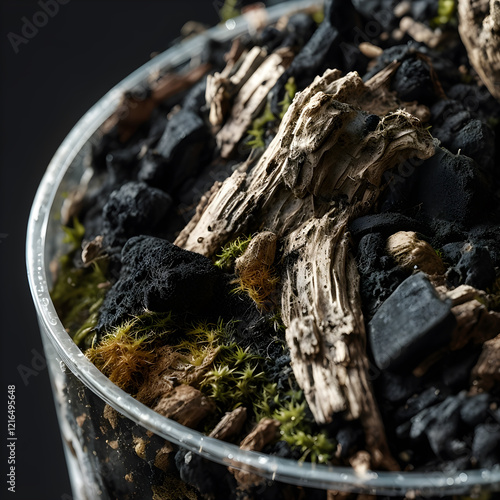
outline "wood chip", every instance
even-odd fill
[[[240,407],[230,412],[226,413],[209,435],[211,437],[225,441],[227,441],[240,433],[247,417],[247,411],[245,407]]]
[[[500,3],[495,0],[458,0],[459,28],[460,37],[466,48],[470,62],[490,92],[496,99],[500,101]]]
[[[342,413],[349,419],[360,418],[364,425],[369,450],[374,460],[374,466],[397,468],[388,450],[383,427],[368,378],[369,363],[365,351],[365,332],[358,288],[358,274],[355,260],[352,254],[347,226],[350,220],[367,212],[378,198],[383,172],[411,156],[427,158],[435,154],[432,138],[415,117],[401,110],[383,117],[376,130],[365,135],[366,113],[347,103],[373,102],[373,97],[380,87],[366,85],[355,72],[342,77],[338,70],[328,70],[303,91],[297,94],[281,123],[277,135],[250,173],[237,172],[223,183],[194,225],[181,232],[175,244],[210,257],[233,235],[258,230],[253,221],[275,233],[283,250],[286,271],[281,283],[282,313],[295,376],[318,423],[330,422],[336,413]]]
[[[241,88],[235,99],[231,109],[231,113],[226,123],[216,136],[217,145],[221,150],[221,154],[222,158],[228,158],[250,127],[253,121],[262,109],[269,93],[285,70],[290,64],[293,58],[292,53],[288,48],[278,50],[267,57]]]
[[[240,444],[240,448],[244,450],[255,451],[262,451],[266,445],[276,440],[279,436],[279,432],[280,422],[267,418],[263,418],[257,425],[243,440]],[[263,482],[263,478],[245,470],[238,470],[233,468],[229,468],[230,471],[234,476],[238,484],[238,489],[245,491]]]
[[[418,269],[429,275],[443,274],[446,270],[441,259],[436,253],[430,244],[419,238],[415,232],[407,231],[399,231],[388,238],[386,247],[387,251],[402,268],[411,271]]]
[[[167,395],[159,400],[159,401],[153,408],[154,411],[183,425],[190,428],[194,428],[206,417],[215,411],[215,405],[197,389],[187,385],[181,385],[176,387]]]
[[[482,352],[478,361],[472,371],[473,384],[472,387],[472,392],[476,392],[488,391],[493,388],[496,383],[500,382],[500,334],[495,337],[495,338],[484,343]]]

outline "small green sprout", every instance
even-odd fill
[[[72,250],[80,249],[83,238],[85,234],[85,229],[77,217],[73,217],[73,226],[61,226],[65,234],[63,242],[71,245]]]
[[[239,16],[241,12],[237,7],[239,2],[236,0],[225,0],[225,1],[219,12],[220,17],[222,22],[225,22],[235,17]]]
[[[438,10],[437,15],[430,22],[431,26],[435,27],[447,25],[457,25],[456,12],[456,0],[438,0]]]
[[[297,91],[297,86],[294,77],[290,77],[286,84],[285,83],[285,88],[286,92],[283,100],[279,103],[281,107],[281,111],[279,116],[280,120],[283,118],[291,104],[295,95]]]
[[[231,271],[234,267],[234,263],[237,258],[242,255],[248,246],[253,236],[248,236],[246,237],[239,237],[225,245],[221,250],[221,253],[216,256],[217,258],[214,264],[221,269],[227,271]]]

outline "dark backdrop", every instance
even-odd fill
[[[18,370],[32,367],[33,357],[43,353],[26,277],[24,253],[25,231],[30,208],[37,186],[54,152],[75,123],[107,90],[147,60],[152,52],[165,49],[178,34],[183,23],[192,18],[213,25],[218,21],[217,7],[221,0],[115,1],[58,0],[59,11],[52,17],[40,15],[42,3],[50,4],[56,0],[25,1],[21,0],[4,0],[0,3],[1,43],[0,94],[1,98],[0,225],[0,305],[1,323],[0,332],[2,377],[0,415],[2,441],[0,454],[1,474],[0,497],[21,500],[69,500],[71,493],[46,369],[39,370],[35,360],[35,373],[29,374],[26,386]],[[7,491],[7,387],[10,383],[16,385],[16,494]],[[38,22],[41,26],[36,33],[24,27],[26,20]]]

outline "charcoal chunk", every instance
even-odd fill
[[[473,428],[485,421],[489,413],[489,408],[493,398],[487,393],[482,393],[466,399],[466,400],[461,407],[460,412],[461,420],[468,426]]]
[[[486,172],[493,172],[495,159],[495,135],[492,129],[486,124],[477,119],[471,120],[454,135],[448,149],[454,153],[458,153],[459,149],[461,154],[474,159],[479,167]]]
[[[339,48],[342,35],[354,27],[355,20],[354,18],[355,12],[350,0],[329,0],[325,6],[325,18],[308,41],[296,56],[289,67],[280,77],[271,91],[271,110],[277,117],[280,112],[279,102],[283,99],[285,85],[291,77],[294,77],[299,89],[306,87],[318,74],[322,74],[327,67],[341,67],[342,53]],[[354,49],[359,52],[358,48]]]
[[[419,232],[425,234],[429,232],[428,226],[412,218],[399,213],[393,213],[387,212],[385,213],[375,214],[363,216],[353,220],[349,225],[349,229],[353,237],[357,239],[361,238],[367,234],[380,232],[385,238],[399,231],[410,231]]]
[[[479,424],[475,429],[472,447],[472,452],[473,456],[476,460],[479,467],[490,469],[495,465],[500,463],[500,424],[496,423]]]
[[[201,117],[188,109],[182,109],[170,118],[163,134],[155,148],[148,151],[141,161],[138,178],[152,186],[160,188],[169,193],[173,193],[187,179],[194,177],[208,157],[212,142],[211,137],[205,124]]]
[[[226,467],[206,459],[190,451],[180,449],[176,454],[175,459],[175,463],[179,472],[181,480],[197,489],[202,495],[206,495],[210,498],[234,498],[233,494],[236,490],[236,482],[232,474],[231,475]]]
[[[419,394],[415,395],[407,400],[405,405],[397,410],[394,414],[394,419],[397,423],[401,423],[410,419],[427,408],[435,405],[444,400],[446,395],[434,386],[431,386]]]
[[[459,434],[460,418],[460,409],[466,396],[465,392],[454,396],[448,396],[445,400],[438,404],[425,409],[416,415],[411,420],[410,439],[419,440],[425,435],[432,450],[437,457],[444,459],[453,459],[462,454],[464,449],[451,445],[453,441]]]
[[[407,370],[412,368],[428,355],[449,342],[451,332],[456,322],[451,309],[451,303],[444,302],[438,296],[425,274],[418,273],[406,279],[381,306],[368,325],[369,341],[375,364],[381,369],[390,369]]]
[[[413,190],[413,204],[420,207],[421,213],[431,219],[442,219],[449,221],[457,222],[469,227],[484,221],[485,215],[494,207],[494,199],[476,164],[472,159],[462,155],[454,155],[442,148],[437,148],[434,156],[424,162],[415,172],[416,181]]]
[[[363,301],[363,307],[366,318],[371,318],[380,306],[401,283],[408,277],[408,273],[394,263],[392,258],[385,254],[385,240],[380,233],[369,233],[362,237],[358,245],[357,256],[358,270],[360,274],[360,291]]]
[[[392,403],[400,403],[406,400],[420,388],[421,380],[412,374],[401,374],[385,370],[380,372],[374,383],[377,394],[380,398]]]
[[[487,248],[467,243],[461,248],[461,258],[455,266],[449,269],[446,276],[448,280],[455,286],[462,284],[466,284],[478,289],[485,290],[495,281],[496,274],[494,265]]]
[[[363,429],[359,421],[354,421],[345,426],[341,427],[337,432],[335,436],[340,452],[339,456],[342,458],[347,458],[351,456],[364,446],[365,442]]]
[[[125,243],[130,237],[145,234],[151,234],[162,220],[168,211],[172,203],[171,197],[159,189],[153,188],[142,182],[130,182],[123,185],[120,189],[113,191],[103,209],[103,222],[102,233],[106,239],[106,243],[112,246]]]
[[[122,251],[122,266],[119,278],[107,294],[100,312],[98,328],[101,332],[124,321],[132,315],[138,315],[147,310],[155,312],[171,312],[176,316],[186,316],[196,318],[217,319],[220,314],[222,300],[221,297],[224,292],[222,274],[209,259],[199,254],[182,249],[163,239],[146,236],[138,236],[128,240]]]
[[[421,59],[413,57],[403,61],[393,77],[392,83],[392,87],[403,101],[412,101],[416,100],[423,103],[428,103],[431,99],[435,98],[432,81],[428,65]]]

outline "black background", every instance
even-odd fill
[[[0,229],[1,356],[2,378],[0,416],[2,441],[0,457],[1,471],[0,497],[21,500],[70,500],[71,494],[47,371],[42,369],[29,376],[25,386],[18,369],[31,368],[34,353],[43,354],[34,308],[28,287],[25,268],[25,236],[30,207],[38,185],[49,162],[60,143],[82,115],[109,89],[148,59],[152,52],[164,50],[179,33],[182,25],[189,20],[197,20],[212,25],[218,22],[218,0],[122,1],[88,1],[70,0],[30,39],[19,45],[17,55],[8,37],[9,32],[21,35],[25,17],[31,21],[42,6],[36,1],[4,0],[0,3],[1,43],[1,94]],[[10,383],[16,385],[16,494],[7,491],[6,475],[8,471],[6,442],[7,424],[7,387]]]

